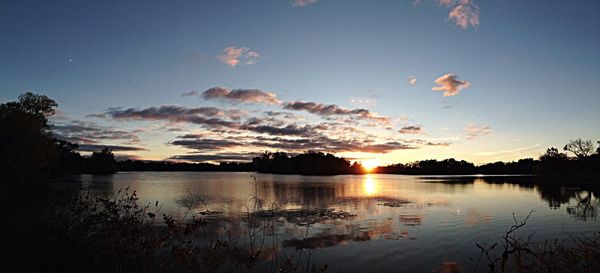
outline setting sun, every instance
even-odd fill
[[[374,169],[380,165],[380,161],[376,159],[369,159],[362,162],[363,169],[367,172],[372,172]]]

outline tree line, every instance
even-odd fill
[[[0,151],[2,155],[0,162],[0,175],[12,181],[37,178],[52,175],[56,175],[68,173],[114,173],[117,169],[113,153],[107,148],[93,153],[88,157],[84,157],[76,151],[79,145],[62,140],[53,137],[50,124],[48,118],[55,114],[55,109],[58,105],[55,101],[43,95],[33,94],[28,92],[19,96],[18,101],[8,102],[0,104],[0,126],[2,133],[0,137]]]
[[[120,171],[255,171],[267,173],[321,175],[350,174],[360,174],[366,172],[359,162],[353,162],[329,153],[310,151],[299,154],[288,154],[284,152],[266,152],[260,156],[253,158],[251,162],[223,162],[219,164],[174,162],[168,161],[139,161],[129,160],[117,162],[111,150],[107,148],[97,151],[86,157],[77,152],[78,145],[64,140],[53,138],[48,118],[55,114],[55,110],[58,105],[55,101],[43,95],[28,93],[21,94],[17,101],[0,104],[0,148],[0,176],[11,178],[10,181],[65,174],[89,173],[94,174],[108,174]],[[442,160],[422,160],[404,164],[400,163],[376,168],[373,172],[392,174],[428,174],[451,175],[480,174],[533,174],[553,176],[558,175],[570,175],[597,176],[600,171],[600,140],[596,149],[592,140],[575,139],[566,144],[561,151],[553,147],[548,149],[539,159],[527,158],[512,162],[495,162],[477,166],[470,162],[451,158]],[[576,157],[569,157],[565,152],[571,152]]]

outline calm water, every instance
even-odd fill
[[[600,231],[600,222],[595,218],[600,204],[593,191],[584,188],[542,187],[526,184],[533,178],[487,177],[427,177],[392,175],[348,175],[324,177],[243,173],[174,173],[134,172],[103,176],[78,176],[73,178],[81,188],[113,197],[120,189],[128,188],[137,192],[142,203],[160,202],[161,212],[178,216],[184,214],[189,200],[195,200],[194,207],[199,210],[209,209],[223,212],[223,217],[237,218],[253,205],[251,197],[255,190],[264,204],[275,204],[282,209],[315,208],[331,208],[357,214],[354,218],[321,222],[308,227],[283,218],[278,219],[275,231],[281,250],[291,256],[298,255],[316,264],[328,264],[331,270],[341,268],[343,272],[427,272],[438,271],[444,261],[456,262],[464,269],[471,272],[476,265],[479,252],[473,241],[496,241],[513,223],[513,212],[520,220],[532,210],[536,210],[522,231],[523,237],[535,231],[535,238],[542,240],[549,237],[563,237],[568,233],[591,233]],[[396,207],[385,206],[386,202],[400,205]],[[484,270],[485,263],[478,266]],[[257,184],[251,182],[256,178]]]

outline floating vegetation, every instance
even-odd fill
[[[413,203],[409,201],[404,199],[398,199],[388,198],[381,200],[381,202],[377,204],[380,206],[395,207],[401,207],[411,203]]]
[[[330,220],[342,220],[355,217],[357,214],[352,214],[348,212],[340,211],[336,211],[333,209],[321,209],[318,208],[314,209],[299,209],[277,210],[261,210],[254,213],[254,216],[264,218],[270,217],[273,218],[277,218],[302,226],[304,226]]]

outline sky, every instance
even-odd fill
[[[201,162],[242,161],[266,151],[302,152],[309,150],[329,151],[352,160],[382,164],[451,157],[481,163],[540,156],[548,147],[561,147],[573,138],[600,139],[600,1],[558,0],[499,1],[487,0],[401,0],[362,1],[358,0],[186,1],[19,1],[0,1],[0,102],[13,101],[24,91],[47,95],[59,103],[57,115],[52,118],[55,136],[80,144],[81,151],[93,151],[108,144],[120,158]]]

